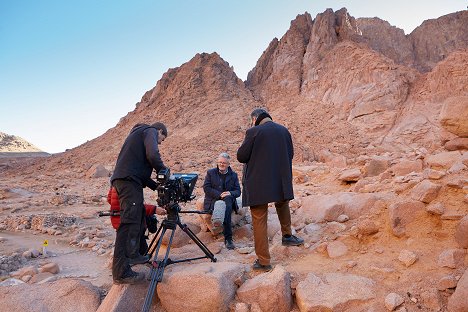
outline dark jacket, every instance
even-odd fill
[[[293,199],[294,198],[292,182],[292,159],[294,154],[292,140],[290,133],[285,127],[271,121],[268,121],[264,123],[248,129],[244,140],[237,152],[237,157],[238,161],[245,164],[243,172],[243,189],[242,198],[243,206],[252,206]]]
[[[204,211],[212,211],[214,207],[214,204],[216,201],[221,199],[220,196],[222,192],[226,191],[230,191],[234,202],[234,208],[237,212],[237,202],[235,199],[240,196],[241,193],[238,176],[229,166],[226,174],[225,187],[223,185],[223,180],[220,173],[218,168],[213,168],[208,170],[204,181],[203,188],[205,193],[204,204]]]
[[[139,183],[144,187],[150,182],[151,173],[153,169],[158,172],[165,167],[161,158],[158,147],[158,130],[155,128],[145,124],[137,124],[131,130],[123,145],[119,154],[113,174],[111,178],[111,182],[117,179],[131,178]]]

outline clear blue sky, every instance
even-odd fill
[[[102,134],[108,129],[116,125],[120,118],[133,110],[145,91],[150,90],[169,68],[177,67],[191,59],[198,52],[216,52],[233,67],[237,74],[243,81],[273,37],[280,38],[288,30],[291,20],[307,11],[314,17],[328,8],[337,10],[345,6],[353,17],[379,17],[409,33],[425,20],[466,9],[467,0],[392,0],[354,1],[308,0],[200,0],[134,1],[112,0],[48,1],[0,0],[0,132],[19,136],[47,152],[54,153],[75,147]]]

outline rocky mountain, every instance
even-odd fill
[[[286,124],[300,125],[297,133],[308,133],[304,136],[296,136],[300,146],[316,146],[316,149],[329,148],[338,153],[357,152],[362,148],[379,146],[387,150],[399,150],[408,151],[422,146],[433,149],[443,144],[450,137],[439,123],[431,124],[429,120],[438,119],[443,99],[466,95],[467,91],[466,57],[468,44],[465,28],[468,22],[468,11],[463,11],[447,15],[435,20],[425,22],[406,37],[403,31],[379,19],[355,19],[344,9],[334,12],[329,9],[313,18],[307,12],[291,22],[291,27],[280,40],[274,39],[260,58],[255,68],[249,74],[245,85],[270,109],[289,113],[280,115]],[[408,126],[408,121],[402,116],[411,116],[409,124],[424,123],[424,136],[417,130],[403,141],[396,133]],[[421,101],[429,104],[431,117],[423,117],[417,107]],[[420,98],[418,87],[428,83],[433,85],[429,88],[425,87],[424,99]],[[427,51],[433,48],[441,51],[437,57]],[[440,85],[434,80],[442,75],[444,80]],[[424,114],[429,113],[426,106]]]
[[[198,54],[180,67],[169,69],[151,90],[146,92],[134,110],[120,120],[118,124],[101,136],[78,147],[47,160],[40,168],[54,168],[66,163],[70,172],[81,174],[94,165],[99,164],[112,168],[122,143],[132,126],[139,122],[151,123],[157,120],[167,123],[171,139],[165,142],[162,151],[165,162],[177,170],[203,170],[212,163],[212,158],[223,150],[234,154],[242,139],[251,109],[258,106],[267,107],[276,120],[289,127],[294,137],[296,149],[296,161],[300,162],[317,160],[329,152],[350,157],[372,150],[409,152],[422,148],[434,151],[459,135],[444,128],[440,115],[445,102],[461,102],[463,110],[468,83],[467,66],[468,41],[464,30],[468,22],[468,11],[452,13],[435,20],[426,21],[409,35],[385,21],[375,18],[354,19],[345,8],[335,12],[329,9],[313,18],[307,13],[298,15],[282,38],[272,40],[244,82],[237,77],[230,65],[217,54]],[[437,56],[428,50],[427,46],[438,48]],[[456,127],[467,127],[456,122]]]
[[[250,267],[256,257],[249,209],[243,206],[233,230],[237,250],[228,250],[209,224],[210,219],[190,214],[183,215],[190,227],[216,254],[218,262],[171,265],[158,287],[155,311],[223,311],[230,308],[240,311],[466,311],[468,291],[468,179],[468,41],[466,37],[467,13],[463,11],[425,22],[409,35],[379,18],[356,19],[342,8],[338,11],[327,10],[313,18],[307,13],[297,16],[282,38],[272,40],[244,82],[237,77],[231,66],[216,53],[202,53],[176,68],[169,69],[151,90],[145,93],[134,109],[103,135],[71,150],[42,159],[0,160],[0,232],[8,236],[0,239],[5,256],[0,255],[0,281],[7,273],[11,278],[0,284],[0,303],[14,310],[49,309],[59,304],[76,310],[76,291],[58,301],[44,300],[50,281],[76,276],[98,282],[107,295],[97,311],[140,310],[142,303],[128,298],[144,298],[148,287],[113,287],[109,271],[102,262],[111,263],[115,232],[108,219],[98,218],[98,211],[109,209],[106,200],[110,175],[124,139],[136,123],[162,121],[168,126],[169,135],[161,147],[162,157],[172,171],[200,172],[200,180],[220,152],[226,151],[234,155],[248,126],[248,115],[255,106],[267,107],[275,120],[287,126],[292,133],[295,150],[293,169],[294,199],[290,202],[292,230],[306,241],[301,247],[283,247],[281,228],[275,209],[269,209],[268,233],[274,271],[256,274]],[[63,243],[65,254],[58,252],[52,263],[47,263],[36,248],[38,239],[48,237],[55,251]],[[195,247],[181,230],[172,249],[177,255],[192,255]],[[103,297],[92,286],[81,283],[79,287],[93,305],[82,309],[94,311],[99,303],[91,298]],[[181,205],[202,208],[204,196],[200,181],[194,192],[198,201]],[[145,201],[155,202],[158,194],[145,189]],[[71,248],[88,252],[73,252],[73,262],[68,257]],[[21,283],[15,288],[1,287],[7,283]],[[241,165],[235,160],[231,163],[238,173]],[[76,287],[76,283],[54,285]],[[28,244],[32,249],[18,249]],[[97,281],[95,271],[102,271]]]
[[[10,153],[27,153],[44,152],[38,148],[20,137],[14,135],[10,135],[2,132],[0,132],[0,154],[5,152]]]

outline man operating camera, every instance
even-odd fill
[[[168,135],[166,126],[159,122],[151,125],[143,124],[137,124],[131,130],[122,147],[117,160],[114,172],[111,178],[111,184],[117,191],[121,209],[120,213],[121,223],[117,231],[112,266],[112,272],[114,283],[121,284],[135,284],[143,281],[145,277],[143,273],[137,273],[131,269],[131,265],[145,263],[150,259],[140,254],[140,239],[145,229],[144,225],[145,211],[143,192],[143,188],[147,186],[154,188],[154,182],[150,179],[153,169],[158,172],[165,167],[161,158],[158,147]]]

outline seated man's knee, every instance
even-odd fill
[[[223,200],[217,200],[214,205],[214,206],[215,209],[224,208],[224,210],[226,206],[226,202]]]

